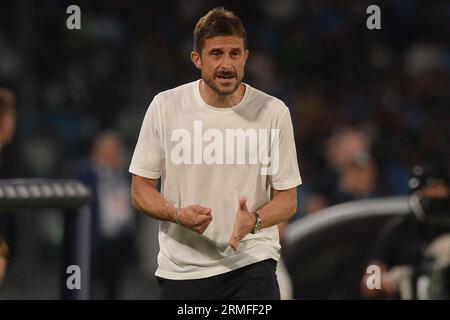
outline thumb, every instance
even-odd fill
[[[247,199],[244,195],[240,200],[240,209],[242,210],[246,210],[248,211],[246,204]]]

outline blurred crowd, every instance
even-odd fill
[[[446,1],[385,1],[381,3],[382,30],[369,31],[365,28],[367,1],[264,1],[229,2],[229,7],[241,16],[247,29],[251,54],[247,68],[246,81],[253,86],[283,99],[292,111],[297,138],[298,153],[305,185],[305,198],[311,198],[313,208],[321,202],[328,204],[352,197],[406,193],[408,171],[414,164],[431,161],[449,164],[448,124],[449,78],[448,26],[450,6]],[[82,17],[81,30],[69,31],[65,25],[67,1],[22,2],[2,1],[0,13],[0,84],[10,86],[18,92],[19,131],[20,147],[17,155],[29,175],[53,177],[67,174],[71,163],[88,155],[90,144],[96,134],[105,129],[117,131],[124,140],[127,158],[131,154],[139,129],[140,121],[152,97],[158,92],[198,78],[198,73],[189,60],[193,27],[198,17],[211,7],[211,2],[186,0],[163,3],[108,1],[79,1]],[[363,171],[364,178],[353,178]]]
[[[247,64],[245,82],[283,100],[289,106],[293,120],[303,185],[299,194],[300,199],[299,216],[311,213],[330,205],[356,199],[407,194],[410,169],[418,163],[432,163],[448,171],[450,162],[449,90],[450,66],[448,21],[450,14],[450,5],[447,1],[407,0],[378,1],[381,8],[381,30],[367,30],[366,25],[366,9],[372,2],[356,0],[320,1],[277,0],[214,2],[203,0],[186,0],[161,2],[135,1],[76,1],[81,10],[81,30],[67,30],[66,25],[66,9],[72,2],[63,0],[33,1],[22,0],[0,2],[0,85],[12,89],[17,95],[17,134],[5,153],[12,153],[13,169],[7,171],[10,176],[72,177],[79,173],[80,163],[92,156],[93,141],[105,134],[117,144],[120,138],[121,166],[125,173],[135,144],[143,116],[154,95],[161,91],[196,79],[200,76],[188,58],[193,45],[192,32],[197,19],[212,7],[222,3],[241,17],[248,34],[250,56]]]

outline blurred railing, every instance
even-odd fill
[[[34,209],[33,213],[38,213],[40,209],[59,209],[64,215],[64,234],[63,249],[64,255],[60,280],[61,298],[71,300],[89,299],[90,255],[90,234],[91,216],[88,204],[90,197],[90,192],[84,185],[75,180],[51,179],[15,179],[11,180],[0,180],[0,212],[10,212],[19,213],[29,209]],[[67,279],[70,274],[67,274],[67,268],[74,265],[78,266],[81,273],[81,288],[70,288],[67,284]]]
[[[353,201],[329,207],[304,217],[288,225],[286,229],[286,240],[288,244],[294,242],[308,234],[317,232],[321,229],[326,228],[337,223],[344,223],[351,220],[377,216],[384,217],[390,217],[397,215],[407,214],[411,212],[411,208],[407,196],[396,197],[373,199]]]

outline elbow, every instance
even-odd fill
[[[134,208],[139,211],[141,211],[140,200],[139,198],[139,194],[135,188],[132,188],[131,191],[131,203]]]
[[[298,206],[297,205],[297,199],[296,197],[292,199],[291,204],[288,211],[288,219],[292,218],[295,214],[297,211]]]

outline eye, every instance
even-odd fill
[[[240,50],[233,50],[231,53],[232,56],[236,57],[240,55],[241,54]]]

